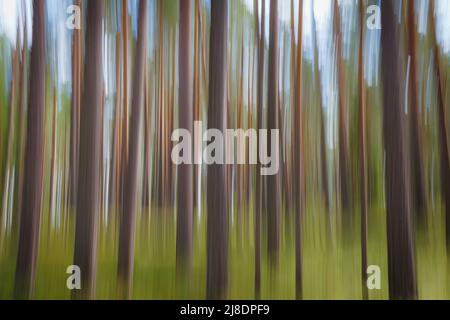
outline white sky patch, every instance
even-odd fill
[[[446,54],[450,54],[450,0],[436,0],[435,4],[436,6],[436,14],[437,18],[436,21],[438,33],[438,41],[441,45],[443,50]]]
[[[16,42],[17,33],[18,25],[23,25],[26,19],[27,26],[28,40],[28,45],[30,48],[32,41],[32,4],[31,0],[0,0],[0,34],[3,34],[7,36],[12,46],[15,46]],[[22,28],[19,28],[19,37],[21,44],[23,41],[23,35]]]

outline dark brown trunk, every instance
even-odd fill
[[[79,127],[80,125],[79,120],[80,110],[81,88],[81,44],[81,32],[79,29],[75,29],[73,34],[72,47],[72,86],[70,126],[70,194],[70,204],[75,206],[77,199],[77,195],[78,164],[79,132]],[[81,0],[77,0],[76,5],[81,6]]]
[[[112,155],[110,175],[110,179],[109,202],[113,210],[117,210],[118,191],[120,188],[119,184],[120,180],[120,124],[121,102],[121,41],[121,37],[120,33],[116,33],[116,67],[115,78],[116,82],[115,103],[113,126],[112,130],[113,132],[112,142],[111,149],[112,147],[111,155]]]
[[[359,47],[359,76],[358,80],[359,86],[359,113],[360,143],[359,166],[360,174],[361,218],[361,265],[362,287],[362,296],[364,300],[368,300],[367,275],[367,212],[368,208],[367,199],[368,188],[367,173],[367,161],[366,142],[367,138],[366,127],[366,96],[364,62],[365,27],[365,1],[361,0],[359,4],[359,20],[360,24]]]
[[[22,209],[22,204],[23,194],[22,194],[24,179],[24,174],[23,176],[24,168],[25,146],[27,106],[28,68],[27,46],[25,44],[22,48],[21,57],[21,65],[20,69],[21,77],[19,85],[21,89],[19,100],[19,109],[17,130],[16,132],[18,139],[16,146],[16,172],[14,184],[17,186],[15,193],[13,212],[18,214],[13,214],[12,229],[17,230],[17,226],[19,222],[19,214]],[[23,43],[28,44],[27,24],[25,20],[24,25],[24,30]]]
[[[264,95],[263,88],[264,90],[264,75],[265,27],[265,0],[261,0],[261,29],[259,29],[259,21],[258,10],[255,10],[256,16],[257,47],[258,51],[257,90],[257,130],[262,128]],[[256,174],[255,215],[255,298],[258,299],[261,297],[261,227],[262,197],[263,193],[262,190],[262,182],[260,170],[261,166],[259,160],[256,169]],[[257,137],[258,141],[257,145],[259,149],[259,132]]]
[[[437,41],[436,27],[435,23],[434,12],[435,5],[434,0],[430,1],[430,10],[431,22],[430,20],[432,42],[434,53],[435,70],[437,79],[437,97],[438,117],[439,147],[441,179],[441,198],[443,199],[445,210],[445,220],[446,249],[450,254],[450,152],[446,126],[446,117],[447,115],[445,110],[449,108],[445,106],[443,73],[442,72],[440,61],[440,52]]]
[[[33,45],[31,50],[30,73],[30,84],[28,114],[24,177],[20,230],[15,280],[15,298],[32,298],[34,287],[40,223],[43,187],[44,139],[45,91],[45,67],[46,63],[45,36],[45,1],[35,0],[33,4]]]
[[[131,298],[132,282],[133,278],[135,225],[137,204],[138,174],[138,169],[140,154],[141,129],[144,97],[144,76],[147,42],[148,0],[141,0],[139,4],[138,29],[138,35],[136,47],[136,58],[134,64],[133,93],[131,105],[130,136],[130,140],[128,141],[129,151],[125,174],[125,186],[121,217],[119,239],[118,266],[119,289],[120,295],[124,298]]]
[[[269,56],[268,77],[269,81],[268,90],[268,146],[269,154],[274,155],[279,154],[279,150],[272,150],[272,140],[276,138],[272,134],[272,130],[279,130],[277,104],[278,84],[278,22],[278,0],[270,0],[270,19],[269,24],[270,28],[269,43]],[[277,264],[280,242],[280,178],[278,173],[267,176],[267,185],[268,233],[268,249],[269,261],[273,264]]]
[[[86,42],[85,79],[83,99],[83,111],[80,116],[79,180],[78,180],[76,226],[75,237],[74,264],[81,268],[81,290],[72,290],[72,297],[76,299],[92,299],[95,295],[95,279],[99,207],[100,185],[99,175],[101,130],[101,112],[103,77],[102,61],[103,57],[102,48],[102,35],[103,1],[88,1],[87,5],[86,28]]]
[[[155,156],[156,158],[156,186],[155,190],[156,194],[158,207],[163,207],[164,197],[164,177],[165,179],[164,170],[164,148],[162,136],[164,135],[165,119],[164,112],[166,103],[165,94],[165,72],[164,68],[165,64],[165,49],[164,26],[164,3],[161,1],[157,3],[158,9],[158,39],[159,43],[158,52],[158,88],[157,121],[157,152]]]
[[[294,106],[294,141],[294,155],[295,197],[295,265],[296,299],[302,299],[302,261],[301,257],[302,249],[302,227],[301,223],[304,209],[304,182],[305,184],[304,177],[303,131],[302,114],[302,63],[303,59],[302,32],[303,8],[303,1],[299,1],[298,18],[299,16],[298,33],[298,37],[296,53],[295,75],[294,92],[295,97]]]
[[[56,170],[55,166],[56,164],[56,138],[57,118],[56,95],[56,87],[54,87],[53,92],[53,99],[52,122],[52,132],[51,155],[50,179],[50,192],[49,211],[50,215],[48,221],[49,229],[48,233],[50,234],[51,229],[51,225],[54,207],[53,204],[55,200],[54,198],[55,194],[55,187],[54,182]]]
[[[128,81],[129,83],[128,76],[129,70],[128,63],[128,56],[129,52],[128,47],[128,30],[129,26],[128,15],[128,0],[123,0],[122,3],[122,38],[123,42],[122,46],[123,54],[123,80],[122,87],[123,103],[122,132],[121,141],[122,139],[121,148],[120,177],[119,188],[120,186],[118,203],[120,208],[122,204],[125,191],[124,189],[125,185],[125,172],[127,167],[128,155],[128,139],[129,129],[128,125],[129,117],[129,108]]]
[[[206,294],[208,299],[221,299],[226,298],[228,289],[228,218],[226,200],[225,165],[217,164],[210,164],[207,170],[207,209],[208,213],[207,222],[207,283]],[[211,3],[210,61],[209,78],[208,128],[214,128],[224,132],[225,126],[226,85],[227,69],[226,57],[228,36],[228,0],[218,0]]]
[[[345,84],[346,79],[345,74],[343,51],[342,47],[343,45],[341,30],[340,12],[337,0],[334,3],[334,22],[336,37],[336,46],[338,81],[339,100],[338,101],[338,114],[339,158],[339,180],[341,203],[343,211],[344,223],[344,227],[351,226],[351,200],[349,178],[350,180],[349,172],[350,174],[349,166],[350,162],[349,158],[348,137],[347,108]]]
[[[413,0],[407,1],[408,11],[407,17],[408,29],[408,52],[410,60],[410,71],[409,86],[411,102],[410,107],[411,114],[410,133],[410,154],[412,181],[412,202],[415,215],[420,219],[419,222],[423,222],[426,212],[426,196],[424,188],[423,162],[422,159],[422,145],[420,135],[419,110],[418,86],[416,62],[417,61],[416,48],[416,29],[414,4]]]
[[[178,194],[177,215],[177,236],[176,240],[177,252],[177,266],[182,273],[188,271],[191,265],[192,251],[192,231],[194,199],[193,186],[193,168],[192,164],[182,164],[178,166],[178,183],[177,190]],[[178,95],[179,107],[179,127],[188,131],[193,137],[193,115],[191,82],[192,84],[191,57],[190,53],[191,49],[191,23],[190,19],[191,5],[191,0],[180,0],[179,48],[179,91]],[[191,140],[191,151],[193,145]]]
[[[200,48],[200,23],[201,7],[200,0],[194,0],[195,2],[194,17],[195,15],[194,38],[194,62],[193,97],[194,121],[199,121],[201,117],[200,116],[200,57],[201,53]],[[198,186],[200,181],[199,176],[200,169],[200,165],[194,165],[193,186],[194,190],[193,194],[194,200],[194,205],[199,211],[201,206],[198,200],[199,196],[199,190]],[[200,147],[194,141],[194,154],[197,154]]]
[[[387,210],[388,258],[389,295],[391,299],[417,299],[417,294],[414,255],[413,232],[411,218],[411,206],[409,176],[407,162],[407,149],[405,133],[405,117],[403,112],[404,102],[402,98],[400,84],[400,68],[401,64],[399,50],[399,37],[393,0],[384,0],[382,4],[382,21],[381,42],[383,50],[382,55],[382,75],[384,89],[383,96],[384,109],[383,114],[386,171],[385,175]]]
[[[315,84],[318,91],[319,108],[320,134],[320,153],[321,157],[320,161],[322,190],[326,209],[328,216],[330,213],[330,202],[329,198],[328,177],[328,171],[326,151],[326,144],[325,123],[323,107],[322,95],[321,82],[321,74],[318,61],[319,61],[319,56],[316,26],[315,20],[314,18],[312,23],[313,27],[313,31],[312,34],[314,38],[314,56]]]

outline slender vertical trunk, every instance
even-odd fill
[[[50,180],[50,194],[49,211],[50,215],[49,220],[49,229],[48,233],[50,234],[51,228],[51,224],[54,210],[55,210],[54,204],[55,200],[55,192],[56,192],[55,188],[56,154],[56,135],[57,123],[56,125],[57,118],[56,95],[56,86],[53,91],[53,107],[52,114],[53,112],[52,119],[52,134],[51,157]]]
[[[302,261],[301,257],[302,247],[302,227],[301,223],[303,214],[305,201],[304,178],[303,130],[302,115],[302,68],[303,48],[302,43],[303,1],[299,1],[298,15],[299,19],[298,28],[298,37],[296,55],[294,91],[295,98],[293,111],[294,115],[294,157],[295,195],[295,268],[296,294],[297,299],[302,299]]]
[[[147,62],[145,69],[144,92],[144,168],[142,204],[145,215],[147,215],[149,211],[150,199],[150,187],[151,181],[150,177],[151,167],[150,161],[150,157],[151,125],[151,115],[149,93],[149,68],[147,68]]]
[[[130,129],[129,151],[125,174],[125,185],[120,227],[119,240],[118,266],[119,290],[123,298],[130,298],[131,296],[133,274],[135,226],[137,204],[138,174],[138,170],[140,154],[141,130],[144,95],[144,76],[147,42],[148,0],[141,0],[139,4],[138,29],[138,34],[136,52],[136,57],[134,67],[133,90]]]
[[[14,192],[11,188],[13,183],[12,176],[15,169],[14,162],[14,155],[13,150],[17,111],[17,96],[20,89],[20,83],[19,64],[20,60],[19,37],[18,38],[19,32],[17,32],[16,47],[12,53],[13,58],[12,65],[12,79],[11,84],[10,105],[8,122],[9,126],[7,136],[5,167],[5,172],[8,173],[4,176],[4,180],[0,180],[1,185],[0,190],[2,198],[2,204],[0,208],[0,221],[7,221],[5,227],[6,229],[9,225],[8,219],[3,219],[2,215],[9,217],[10,209],[12,205],[10,202],[10,194]],[[2,230],[0,228],[0,236]]]
[[[125,173],[127,165],[128,157],[128,123],[129,119],[128,110],[129,106],[128,83],[128,75],[129,71],[128,62],[128,0],[123,0],[122,5],[122,38],[123,42],[122,46],[123,54],[123,73],[122,94],[123,98],[122,121],[122,136],[121,138],[122,142],[121,147],[120,178],[119,187],[120,185],[119,198],[119,206],[122,206],[122,203],[125,191],[124,189],[125,185]]]
[[[100,176],[100,165],[101,120],[102,86],[103,86],[102,65],[103,54],[102,49],[102,35],[103,1],[88,1],[87,5],[86,28],[86,53],[84,77],[83,111],[80,115],[80,132],[79,175],[77,197],[77,206],[75,239],[74,262],[82,270],[81,277],[81,290],[72,291],[72,298],[91,299],[95,297],[95,288],[97,233],[99,210],[100,180],[96,177]]]
[[[102,92],[100,110],[100,148],[99,169],[99,173],[98,180],[99,178],[100,198],[99,212],[100,218],[100,225],[102,225],[105,212],[104,199],[105,184],[104,159],[104,122],[105,116],[104,118],[105,108],[105,86],[102,87]]]
[[[237,109],[237,128],[242,128],[243,122],[243,95],[244,87],[243,89],[244,66],[244,53],[243,32],[241,35],[241,45],[239,65],[239,79],[238,86]],[[236,165],[237,177],[237,191],[236,189],[237,197],[237,215],[238,223],[237,227],[240,228],[242,221],[239,219],[242,217],[241,213],[241,209],[243,205],[243,165]]]
[[[339,100],[338,101],[338,113],[339,159],[339,181],[341,201],[341,205],[344,212],[344,226],[347,227],[351,224],[351,200],[349,179],[350,179],[349,161],[348,134],[347,108],[345,84],[346,79],[345,74],[343,52],[343,43],[341,29],[340,12],[337,0],[334,3],[334,24],[336,36],[336,46],[338,81]]]
[[[24,160],[25,148],[24,150],[26,131],[26,122],[27,86],[28,79],[27,72],[28,68],[27,65],[28,61],[27,54],[27,42],[28,44],[27,24],[25,20],[24,25],[24,30],[23,43],[21,61],[21,74],[20,85],[21,91],[19,99],[19,107],[18,124],[16,133],[18,138],[16,145],[16,166],[15,183],[16,188],[14,206],[13,211],[18,214],[13,214],[12,229],[17,231],[16,227],[19,222],[19,214],[22,209],[22,204],[23,194],[22,194],[24,178],[23,171],[24,173]]]
[[[283,114],[284,106],[284,99],[285,79],[284,56],[282,56],[281,51],[283,54],[286,50],[286,43],[284,33],[282,33],[282,41],[283,43],[280,47],[279,56],[278,61],[281,68],[281,86],[278,91],[278,101],[277,105],[278,119],[278,123],[280,131],[280,160],[279,164],[280,180],[281,204],[281,211],[287,211],[285,207],[287,203],[288,195],[286,187],[286,174],[287,174],[285,166],[285,146],[284,123],[284,118]]]
[[[443,73],[441,68],[440,57],[440,51],[438,46],[434,14],[435,2],[432,0],[430,3],[430,10],[431,19],[430,23],[431,27],[431,33],[434,56],[435,69],[437,80],[437,95],[438,117],[439,147],[441,178],[441,198],[443,199],[445,210],[445,221],[446,249],[450,254],[450,152],[446,124],[446,117],[447,115],[445,110],[449,110],[445,106]]]
[[[264,74],[265,28],[265,0],[261,0],[261,29],[260,26],[258,12],[260,10],[255,10],[256,19],[257,45],[258,50],[257,89],[257,125],[258,133],[257,137],[258,141],[257,145],[259,149],[259,129],[261,129],[263,124],[263,114],[262,116],[264,99]],[[262,181],[260,172],[261,166],[259,160],[256,169],[256,174],[255,215],[255,295],[256,299],[259,299],[261,295],[261,225],[262,199],[263,192],[262,185]],[[257,4],[254,5],[257,9]]]
[[[200,8],[200,17],[199,26],[202,39],[201,44],[202,42],[202,62],[203,78],[205,86],[208,82],[208,77],[207,68],[209,61],[206,60],[208,60],[207,49],[207,45],[208,45],[207,41],[206,18],[206,12]]]
[[[165,126],[164,122],[165,120],[164,114],[165,104],[165,69],[164,71],[165,59],[164,24],[164,3],[160,0],[158,3],[158,21],[159,19],[158,28],[159,33],[158,36],[159,45],[158,52],[158,81],[157,128],[157,152],[156,157],[157,165],[156,170],[157,174],[157,188],[154,189],[157,193],[157,203],[159,207],[163,207],[164,189],[164,162],[163,158],[164,152],[163,141],[162,137]]]
[[[320,163],[322,182],[321,180],[323,197],[325,203],[325,207],[328,215],[329,215],[330,205],[329,195],[328,180],[328,171],[326,151],[325,121],[324,116],[322,96],[321,81],[321,73],[319,65],[319,56],[316,25],[315,19],[312,20],[313,29],[312,34],[314,40],[314,56],[315,84],[318,91],[319,106],[320,130],[320,154],[321,156]]]
[[[193,119],[192,96],[191,84],[192,80],[191,57],[190,53],[191,49],[191,24],[190,20],[191,4],[191,0],[180,0],[179,48],[179,91],[178,95],[179,107],[179,127],[188,131],[192,137],[193,131]],[[181,164],[178,168],[178,175],[177,234],[176,244],[177,248],[177,266],[183,271],[189,270],[192,258],[192,231],[194,199],[194,195],[193,190],[194,186],[193,181],[193,166],[190,164]]]
[[[413,206],[416,216],[423,220],[425,216],[426,204],[426,196],[424,188],[423,162],[422,159],[422,145],[420,137],[419,108],[417,69],[416,64],[417,60],[416,47],[416,26],[415,19],[414,0],[407,1],[408,11],[407,15],[408,33],[408,52],[410,60],[410,73],[409,84],[411,103],[410,112],[411,110],[410,139],[410,154],[412,181],[412,192]]]
[[[172,46],[171,75],[170,98],[170,102],[168,110],[168,121],[166,133],[166,162],[168,170],[167,175],[166,194],[168,195],[167,202],[169,208],[174,207],[175,191],[174,193],[175,184],[174,165],[171,159],[171,141],[170,137],[173,130],[174,122],[174,113],[176,93],[176,77],[175,73],[176,59],[176,28],[172,28]]]
[[[81,91],[81,71],[80,73],[81,65],[81,29],[75,29],[73,34],[72,45],[72,86],[70,126],[70,199],[70,204],[74,206],[77,200],[77,194],[78,164],[79,132],[80,123],[79,122],[80,107]],[[77,0],[75,5],[81,6],[81,0]]]
[[[359,72],[358,76],[359,90],[359,118],[360,140],[359,168],[360,172],[361,214],[361,265],[362,287],[362,295],[364,300],[368,300],[367,275],[367,212],[368,208],[367,199],[368,188],[367,173],[367,169],[366,134],[366,97],[364,62],[365,27],[365,1],[361,0],[359,4],[359,20],[360,24],[359,45]]]
[[[194,0],[195,2],[194,17],[195,15],[194,36],[194,59],[193,100],[194,117],[193,118],[194,121],[200,121],[200,53],[200,29],[199,25],[201,12],[200,4],[200,0]],[[198,203],[198,196],[200,192],[198,187],[200,181],[199,177],[200,165],[194,165],[194,169],[193,186],[194,190],[193,194],[194,200],[194,205],[197,210],[200,210],[200,203]],[[194,155],[199,153],[201,146],[198,146],[197,142],[194,142]]]
[[[215,164],[210,164],[207,170],[207,209],[208,213],[207,224],[207,284],[206,293],[208,299],[222,299],[227,296],[228,286],[228,220],[226,199],[223,194],[226,194],[225,173],[225,165]],[[209,93],[208,128],[214,128],[224,132],[226,119],[226,112],[225,108],[226,104],[226,89],[227,67],[226,58],[228,35],[228,0],[218,0],[211,3],[210,61],[209,78]]]
[[[115,77],[116,83],[115,102],[113,126],[113,132],[111,158],[112,156],[110,175],[110,179],[109,202],[113,210],[116,210],[118,202],[118,191],[120,188],[119,184],[120,164],[120,123],[121,101],[121,49],[121,36],[119,32],[116,35],[116,58],[115,62],[116,64]]]
[[[30,83],[26,145],[25,154],[25,165],[23,191],[23,201],[21,215],[19,242],[15,280],[15,297],[20,298],[31,298],[33,294],[35,278],[36,262],[38,246],[43,187],[44,139],[45,90],[45,65],[46,61],[45,38],[45,1],[35,0],[33,4],[33,45],[31,51],[30,73],[31,79]]]
[[[385,174],[387,209],[388,257],[389,294],[391,299],[417,299],[417,292],[414,259],[414,249],[411,216],[411,204],[409,184],[409,176],[407,164],[407,149],[405,133],[405,121],[403,112],[404,102],[400,93],[400,69],[401,64],[399,52],[399,38],[394,6],[394,0],[384,0],[382,4],[382,22],[381,41],[383,49],[382,60],[383,72],[382,72],[384,88],[383,96],[384,112],[383,110],[385,154],[386,169]]]
[[[254,81],[255,59],[255,47],[254,42],[250,42],[251,48],[251,56],[249,53],[249,63],[248,98],[248,103],[247,126],[248,129],[253,128],[253,122],[254,90]],[[250,199],[253,187],[253,167],[248,164],[246,166],[247,172],[246,177],[247,181],[246,190],[246,205],[249,210],[250,206]],[[249,157],[250,147],[247,150],[247,160]]]
[[[269,134],[268,143],[268,147],[271,155],[279,156],[279,150],[272,150],[272,140],[276,138],[272,134],[272,130],[279,130],[277,105],[278,81],[278,0],[270,0],[270,13],[269,58],[268,77],[269,81],[268,90],[268,130]],[[280,178],[278,173],[267,177],[267,184],[268,232],[268,249],[269,259],[271,263],[276,264],[278,257],[280,242]]]

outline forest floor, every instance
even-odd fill
[[[203,211],[200,217],[196,212],[194,222],[193,263],[190,281],[177,281],[176,270],[176,223],[174,212],[140,214],[137,219],[133,299],[204,299],[206,283],[206,217]],[[343,231],[340,217],[332,210],[331,219],[327,218],[324,208],[307,206],[303,221],[303,252],[302,256],[303,276],[303,299],[361,299],[360,239],[358,209],[354,214],[349,230]],[[66,288],[67,267],[72,264],[75,220],[71,214],[62,219],[59,226],[50,228],[46,214],[42,222],[36,278],[35,299],[70,299],[70,291]],[[450,269],[446,258],[442,209],[437,208],[428,215],[427,224],[416,233],[416,264],[419,299],[450,299]],[[254,299],[254,217],[251,209],[241,212],[234,211],[230,221],[229,254],[229,299]],[[295,299],[295,242],[293,215],[283,211],[279,260],[275,265],[267,261],[265,230],[267,226],[263,217],[261,264],[262,282],[261,299]],[[101,219],[98,248],[96,299],[117,299],[116,276],[118,242],[117,219],[110,217],[107,225]],[[368,218],[368,265],[378,265],[381,271],[381,290],[369,290],[369,299],[388,299],[386,222],[384,208],[372,206]],[[14,276],[17,250],[17,236],[6,235],[3,231],[0,237],[0,299],[13,299]]]

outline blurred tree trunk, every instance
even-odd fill
[[[426,198],[423,170],[422,149],[422,145],[420,136],[419,109],[417,70],[416,64],[417,60],[416,47],[416,26],[415,19],[414,0],[407,1],[408,11],[407,17],[408,33],[408,52],[410,60],[410,68],[409,89],[411,101],[410,107],[411,113],[410,136],[410,154],[412,181],[412,203],[416,216],[423,220],[425,216],[426,204]]]
[[[52,118],[52,132],[51,155],[50,179],[50,190],[49,213],[49,217],[48,224],[49,228],[48,235],[49,236],[51,232],[53,212],[55,211],[54,202],[56,205],[55,198],[55,193],[58,191],[55,188],[55,177],[57,180],[56,169],[56,143],[57,117],[56,90],[56,86],[53,89],[53,95]]]
[[[192,232],[194,200],[193,168],[192,164],[182,164],[178,166],[177,229],[176,245],[177,261],[177,266],[182,275],[190,270],[192,257]],[[180,0],[179,46],[179,91],[178,95],[179,107],[179,128],[186,129],[193,136],[193,118],[192,93],[191,86],[192,82],[191,53],[191,23],[190,19],[191,7],[191,0]],[[191,147],[193,145],[191,140]]]
[[[250,40],[251,56],[249,53],[249,65],[248,90],[248,102],[247,125],[247,129],[254,128],[253,119],[254,109],[254,94],[255,56],[256,49],[255,48],[255,42]],[[254,166],[251,166],[249,162],[246,165],[246,181],[247,179],[246,188],[246,206],[247,218],[249,212],[251,195],[253,188],[253,180]],[[250,155],[250,148],[248,148],[246,158],[249,159]]]
[[[7,134],[5,169],[6,174],[3,174],[3,180],[0,180],[1,185],[0,190],[1,203],[0,210],[0,221],[5,221],[5,229],[7,229],[9,224],[9,213],[12,207],[10,196],[14,191],[12,189],[15,176],[15,167],[14,160],[15,154],[13,150],[16,127],[17,109],[18,105],[17,101],[21,89],[20,84],[21,78],[20,59],[21,53],[20,46],[19,29],[17,29],[16,43],[17,43],[16,47],[12,51],[12,75],[11,84],[10,103],[8,124],[9,126]],[[0,226],[0,237],[3,230]]]
[[[295,15],[294,0],[290,0],[290,34],[291,38],[290,49],[290,59],[291,63],[290,76],[290,83],[292,88],[290,94],[290,105],[291,111],[295,110],[296,106],[296,101],[295,88],[297,79],[296,76],[296,57],[297,53],[295,23]],[[297,156],[295,152],[294,142],[296,139],[296,135],[297,133],[295,125],[295,116],[291,124],[291,129],[289,133],[291,138],[292,149],[290,153],[291,159],[291,164],[292,170],[290,180],[291,178],[291,182],[292,202],[290,205],[290,210],[293,209],[294,215],[295,219],[296,201],[298,200],[296,195],[297,181],[296,173],[297,171],[296,160],[297,162]]]
[[[436,24],[434,15],[435,9],[435,1],[433,0],[430,3],[430,9],[431,41],[433,47],[434,55],[435,70],[437,79],[437,95],[438,117],[439,147],[441,178],[441,196],[443,200],[445,209],[445,220],[446,249],[450,254],[450,152],[446,126],[446,117],[447,115],[445,110],[449,110],[445,106],[445,96],[444,92],[445,84],[443,80],[444,76],[441,66],[440,58],[441,56],[437,41]]]
[[[279,70],[278,65],[278,0],[270,0],[270,19],[269,24],[270,28],[268,77],[269,81],[268,88],[268,148],[272,156],[279,155],[279,150],[272,150],[272,140],[276,138],[272,134],[272,130],[279,130],[277,103]],[[280,244],[280,203],[281,199],[280,190],[280,180],[279,173],[267,176],[267,184],[268,232],[268,249],[269,259],[271,263],[276,263],[278,259],[279,248]]]
[[[299,19],[298,28],[298,35],[296,55],[295,59],[296,63],[294,68],[295,72],[295,80],[294,93],[295,97],[294,112],[294,153],[295,197],[295,261],[296,269],[295,273],[296,285],[296,299],[302,299],[302,261],[301,257],[302,251],[302,227],[301,222],[304,209],[304,182],[304,157],[303,150],[304,146],[303,135],[302,110],[302,77],[303,55],[302,37],[303,15],[303,1],[299,1],[298,15]]]
[[[81,91],[81,70],[82,66],[81,61],[81,29],[73,29],[72,50],[72,85],[70,125],[70,197],[69,197],[71,205],[75,205],[77,200],[77,194],[78,164],[79,132],[79,126]],[[77,0],[75,4],[81,7],[81,0]]]
[[[144,96],[144,76],[147,45],[148,0],[141,0],[139,3],[138,28],[138,35],[136,47],[136,58],[134,64],[133,93],[131,106],[130,135],[130,140],[128,141],[129,151],[125,174],[125,185],[120,226],[119,242],[118,265],[119,290],[122,298],[131,298],[132,282],[133,278],[135,225],[137,204],[138,182],[138,172],[140,153],[141,131]]]
[[[366,91],[365,82],[364,59],[365,31],[366,12],[365,1],[361,0],[359,4],[359,21],[360,25],[359,44],[359,72],[358,76],[359,90],[359,118],[360,140],[359,168],[360,172],[361,216],[361,265],[362,287],[362,295],[364,300],[368,300],[367,275],[367,212],[368,208],[367,195],[368,191],[367,170],[367,156],[366,145],[367,141],[366,122]]]
[[[103,76],[102,29],[103,9],[103,1],[88,1],[87,5],[86,30],[86,55],[83,103],[83,110],[80,114],[79,179],[78,181],[74,263],[81,268],[81,290],[72,290],[72,298],[91,299],[95,297],[95,280],[97,239],[99,210],[100,180],[100,167],[101,115]]]
[[[228,289],[228,220],[226,200],[225,169],[225,165],[217,164],[210,164],[207,169],[207,188],[208,192],[207,201],[207,208],[208,212],[207,223],[207,290],[206,294],[208,299],[221,299],[226,298]],[[210,59],[209,78],[208,128],[214,128],[224,132],[226,119],[225,116],[227,64],[226,61],[228,25],[228,0],[216,0],[211,3]]]
[[[394,1],[389,0],[382,1],[382,28],[381,35],[382,53],[383,101],[384,107],[383,116],[384,128],[385,160],[386,164],[385,173],[387,212],[388,251],[388,264],[389,294],[391,299],[417,299],[416,275],[415,271],[413,233],[411,217],[411,204],[410,183],[407,162],[408,153],[405,126],[404,103],[401,93],[399,39]]]
[[[128,67],[129,63],[128,52],[129,52],[128,43],[128,30],[129,26],[128,9],[128,0],[122,0],[122,38],[123,42],[122,46],[123,52],[123,64],[122,95],[123,99],[122,132],[121,156],[120,167],[119,196],[118,203],[121,208],[125,191],[124,189],[126,180],[125,173],[127,167],[128,157],[128,142],[129,128],[128,124],[129,118],[129,101],[128,86],[129,82],[128,78],[129,74]]]
[[[19,107],[18,124],[16,130],[17,139],[16,146],[16,171],[14,184],[16,188],[13,212],[12,230],[17,230],[17,226],[19,222],[19,214],[22,209],[22,202],[23,196],[22,192],[23,188],[24,178],[23,171],[24,173],[25,145],[25,138],[27,133],[26,129],[27,103],[28,79],[28,62],[27,45],[22,45],[21,62],[20,70],[21,76],[19,85],[21,89],[19,100]],[[23,30],[24,33],[23,38],[23,44],[28,44],[27,22],[25,20]]]
[[[45,85],[46,51],[45,46],[46,41],[45,30],[45,1],[35,0],[33,4],[33,30],[30,69],[30,83],[26,145],[25,154],[24,182],[23,187],[23,201],[21,213],[20,230],[18,251],[15,280],[15,298],[32,298],[34,287],[39,234],[39,229],[42,203],[43,185],[44,143]]]
[[[155,155],[156,161],[156,186],[155,190],[158,207],[163,207],[164,197],[164,152],[163,139],[165,124],[165,119],[164,112],[166,103],[165,94],[165,55],[164,22],[164,4],[162,0],[157,3],[158,11],[158,40],[159,44],[158,49],[158,81],[157,88],[158,86],[157,111],[157,151]]]
[[[257,107],[257,125],[258,133],[257,137],[258,141],[257,145],[259,150],[259,129],[261,129],[263,125],[263,114],[262,116],[264,100],[264,75],[265,37],[265,0],[261,0],[261,29],[259,20],[257,0],[255,0],[256,23],[257,43],[258,60],[257,77],[257,99],[256,103]],[[263,191],[262,193],[261,165],[259,160],[256,167],[256,174],[255,215],[255,298],[259,299],[261,295],[261,221],[262,203]]]
[[[166,197],[166,207],[170,208],[174,206],[175,193],[174,190],[175,188],[174,165],[171,159],[171,146],[172,142],[170,138],[171,134],[173,131],[174,117],[174,113],[176,93],[176,75],[175,71],[176,61],[176,28],[172,26],[171,37],[171,61],[170,66],[171,72],[169,92],[167,122],[165,137],[165,163],[167,167],[167,176],[165,193]]]
[[[148,63],[146,63],[144,81],[144,147],[144,169],[143,173],[144,175],[143,179],[142,196],[142,206],[146,217],[148,216],[150,208],[151,181],[151,148],[150,144],[152,140],[151,137],[151,130],[152,126],[151,115],[151,103],[149,91],[153,86],[149,81],[149,75],[151,68],[148,68]]]
[[[285,151],[286,147],[285,145],[286,141],[284,132],[285,124],[284,114],[285,104],[284,94],[286,86],[285,81],[285,61],[286,43],[285,39],[284,32],[282,32],[282,44],[279,49],[278,63],[281,68],[281,80],[280,82],[281,86],[278,91],[277,107],[278,117],[278,124],[280,131],[280,160],[279,165],[280,181],[281,205],[280,205],[282,212],[283,210],[287,218],[287,205],[289,198],[287,186],[287,169],[285,159]]]
[[[200,44],[200,28],[201,6],[200,0],[195,0],[194,15],[194,64],[193,93],[193,105],[194,113],[193,120],[198,122],[201,118],[200,103],[201,96],[200,95],[200,59],[201,55]],[[194,200],[194,207],[200,210],[201,206],[199,202],[199,192],[200,194],[199,184],[201,180],[199,176],[200,170],[201,165],[194,165],[193,186],[194,190],[193,194]],[[199,154],[199,150],[201,150],[201,146],[199,146],[195,140],[194,142],[194,155]]]
[[[113,131],[111,151],[112,157],[110,175],[109,201],[113,210],[117,210],[120,186],[120,166],[121,138],[120,134],[121,100],[121,60],[121,35],[119,31],[116,35],[116,57],[115,61],[116,65],[115,76],[116,83],[115,102],[113,124],[112,132]]]
[[[237,199],[236,206],[236,227],[238,247],[242,249],[244,225],[245,196],[245,180],[244,165],[236,163],[235,167],[236,173],[236,195]],[[240,53],[238,74],[237,103],[237,111],[236,109],[237,117],[236,128],[244,128],[244,53],[244,35],[241,29],[240,34],[241,45],[240,43]],[[232,199],[229,203],[230,209],[234,205]],[[231,182],[230,186],[230,190],[233,190],[233,185]],[[232,68],[228,68],[230,74],[231,72]],[[231,80],[231,77],[227,77]]]
[[[344,226],[346,227],[351,226],[352,220],[351,212],[350,212],[352,203],[351,202],[349,175],[350,172],[349,167],[350,164],[348,142],[348,130],[347,107],[345,83],[346,79],[345,74],[345,69],[343,53],[343,44],[341,28],[340,12],[338,2],[337,0],[334,3],[334,25],[336,37],[336,46],[338,82],[338,92],[339,97],[338,104],[338,117],[339,163],[339,181],[341,201],[341,205],[344,212]]]
[[[244,73],[244,48],[243,33],[241,30],[240,58],[239,59],[237,98],[237,111],[236,109],[237,117],[237,128],[243,128],[243,99],[244,89],[243,85]],[[242,212],[244,193],[243,195],[244,182],[243,175],[244,177],[243,169],[243,165],[236,164],[236,171],[237,175],[236,178],[237,182],[236,186],[237,204],[236,203],[237,211],[237,224],[238,232],[239,234],[242,224]]]
[[[321,155],[320,163],[322,182],[322,189],[325,205],[326,210],[329,218],[330,202],[329,198],[328,177],[328,171],[326,149],[326,144],[325,121],[324,116],[322,96],[321,77],[321,72],[319,64],[319,56],[317,36],[317,32],[315,19],[313,17],[312,22],[312,35],[314,39],[314,60],[315,80],[315,84],[318,91],[319,107],[320,134],[320,157]],[[312,13],[313,15],[313,8]]]

